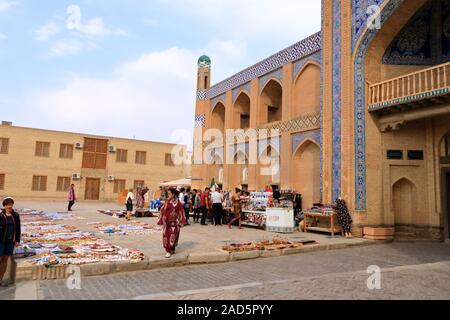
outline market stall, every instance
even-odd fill
[[[338,224],[338,217],[336,212],[332,206],[314,206],[314,207],[304,211],[304,228],[305,232],[312,231],[331,233],[332,237],[336,234],[342,233],[341,227]]]
[[[138,250],[130,250],[113,245],[102,239],[97,238],[91,232],[84,232],[73,226],[61,222],[78,218],[65,213],[47,213],[26,209],[28,210],[18,210],[21,220],[22,235],[20,246],[15,249],[15,258],[23,258],[32,257],[31,263],[35,265],[50,266],[60,264],[74,264],[78,265],[82,264],[102,262],[127,261],[134,263],[141,261],[143,258],[143,253]]]
[[[249,197],[243,206],[243,213],[244,219],[241,225],[256,227],[265,229],[266,231],[284,233],[293,233],[295,229],[294,213],[293,209],[292,198],[290,191],[283,191],[279,200],[274,203],[273,194],[272,192],[251,192]]]

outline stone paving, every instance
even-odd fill
[[[156,233],[145,235],[106,235],[101,233],[91,225],[87,224],[93,222],[116,222],[126,223],[126,219],[116,219],[104,214],[98,213],[97,210],[118,209],[124,209],[115,203],[93,202],[82,202],[75,205],[73,209],[75,215],[86,218],[85,220],[80,220],[68,221],[64,223],[76,226],[81,230],[86,231],[93,232],[97,237],[102,238],[113,244],[125,248],[142,250],[148,258],[163,259],[165,254],[162,244],[162,233]],[[281,235],[254,228],[244,228],[242,231],[235,227],[231,231],[225,226],[202,226],[199,224],[193,224],[191,218],[191,226],[182,227],[177,253],[174,258],[186,256],[190,254],[202,254],[216,252],[224,245],[235,242],[249,242],[263,240],[272,240],[274,236]],[[360,239],[347,239],[339,235],[334,238],[327,234],[307,233],[296,232],[285,236],[291,239],[304,239],[315,240],[322,245],[362,245],[375,243],[375,241]],[[17,200],[15,208],[28,208],[50,212],[65,211],[67,206],[66,202],[26,201],[21,201]],[[156,225],[158,218],[136,218],[133,220],[144,222],[150,225]]]
[[[1,290],[0,299],[49,299],[53,300],[102,299],[238,299],[246,300],[263,299],[444,299],[450,299],[450,245],[434,243],[393,243],[374,246],[368,246],[339,250],[314,252],[295,255],[211,265],[188,266],[175,268],[144,271],[83,278],[81,282],[81,290],[68,290],[65,280],[56,280],[18,283],[16,287]],[[366,281],[369,276],[366,272],[370,265],[378,265],[382,270],[382,290],[367,290]]]

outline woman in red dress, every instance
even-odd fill
[[[163,226],[163,246],[167,253],[165,258],[170,258],[172,254],[175,254],[175,249],[178,243],[180,232],[181,227],[187,224],[184,209],[182,205],[178,199],[179,192],[175,189],[169,189],[168,194],[169,198],[161,210],[161,214],[159,219],[158,224]]]

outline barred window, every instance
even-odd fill
[[[125,180],[115,179],[114,182],[114,193],[120,193],[125,190],[126,182]]]
[[[8,154],[9,150],[9,138],[0,138],[0,154]]]
[[[50,148],[50,143],[48,142],[43,142],[37,141],[36,143],[35,156],[44,157],[48,157],[50,156],[49,152]]]
[[[60,147],[60,153],[59,157],[61,158],[68,159],[73,159],[73,153],[74,145],[72,144],[61,144]]]
[[[116,162],[125,163],[127,163],[127,160],[128,150],[122,149],[117,149],[116,156]]]
[[[58,177],[57,180],[57,191],[60,192],[67,191],[69,188],[71,184],[71,178],[69,177]]]
[[[135,163],[138,164],[144,164],[145,166],[146,162],[146,156],[147,152],[143,151],[136,151],[136,159]]]
[[[4,190],[5,186],[5,174],[0,174],[0,190]]]
[[[46,191],[47,189],[47,176],[33,176],[32,185],[32,191]]]
[[[165,154],[165,166],[175,166],[172,158],[172,154]]]

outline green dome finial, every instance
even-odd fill
[[[211,60],[208,56],[204,55],[203,55],[199,58],[198,63],[198,67],[207,67],[211,66]]]

